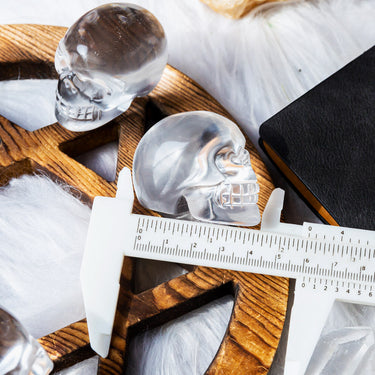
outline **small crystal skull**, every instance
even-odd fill
[[[47,375],[53,370],[53,364],[46,352],[42,347],[25,329],[17,319],[0,307],[0,374],[37,375]]]
[[[202,111],[182,113],[170,116],[157,123],[143,136],[136,149],[133,164],[133,178],[136,195],[141,204],[145,207],[169,216],[228,224],[253,226],[259,223],[260,216],[257,204],[259,187],[256,181],[256,176],[251,166],[249,153],[245,148],[245,138],[238,127],[231,121],[224,117],[214,113]]]
[[[58,122],[69,130],[78,131],[84,131],[96,128],[108,122],[128,109],[132,101],[136,97],[147,95],[156,85],[160,79],[167,61],[167,43],[163,28],[155,17],[148,11],[136,5],[123,3],[110,3],[93,9],[84,15],[70,27],[58,46],[55,57],[55,66],[59,76],[56,98],[55,112]]]

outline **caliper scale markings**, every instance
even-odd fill
[[[310,232],[304,237],[262,231],[186,221],[178,221],[171,219],[156,217],[146,217],[139,215],[132,215],[136,230],[133,248],[129,255],[169,261],[249,272],[264,273],[272,275],[296,278],[303,277],[303,284],[316,285],[312,277],[330,281],[324,284],[333,288],[334,281],[341,280],[351,283],[363,284],[363,288],[370,288],[369,284],[374,283],[374,274],[375,268],[371,265],[375,257],[375,250],[362,243],[357,244],[344,242],[343,236],[327,240],[326,236],[310,235]]]

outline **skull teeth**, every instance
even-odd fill
[[[56,96],[56,107],[58,112],[63,115],[71,119],[82,121],[93,121],[100,120],[102,115],[101,111],[98,107],[94,105],[84,106],[73,106],[64,101],[60,94],[57,91]]]
[[[225,183],[221,184],[217,196],[219,205],[224,208],[229,207],[229,208],[240,207],[256,204],[258,200],[259,186],[256,182],[245,182],[243,183],[234,183],[236,184]]]

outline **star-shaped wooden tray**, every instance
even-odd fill
[[[134,270],[133,259],[124,258],[120,294],[109,356],[99,361],[99,374],[122,374],[126,367],[126,348],[129,335],[160,325],[226,294],[233,294],[235,302],[228,328],[215,358],[207,370],[207,374],[234,374],[238,375],[267,374],[280,339],[286,312],[288,293],[288,279],[201,267],[196,267],[186,274],[138,294],[132,292],[132,282]],[[146,97],[135,100],[129,110],[105,126],[89,132],[75,133],[68,131],[56,123],[32,132],[27,131],[0,116],[0,185],[5,185],[12,178],[41,171],[78,189],[86,203],[90,204],[96,195],[115,196],[116,182],[108,182],[91,170],[74,160],[75,156],[117,139],[119,143],[117,174],[124,166],[131,167],[134,150],[144,132],[145,114],[149,104],[155,106],[165,115],[194,110],[209,110],[231,118],[225,110],[195,82],[171,66],[167,66],[159,85]],[[0,80],[41,78],[57,78],[54,66],[54,55],[58,42],[67,30],[61,27],[34,25],[5,25],[0,27]],[[86,322],[80,321],[44,337],[39,340],[55,363],[55,369],[61,369],[95,354],[90,350]],[[254,146],[248,141],[247,145],[260,187],[259,206],[262,213],[273,186],[270,177]],[[140,214],[156,215],[142,207],[136,201],[133,211]]]

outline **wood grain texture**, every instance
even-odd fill
[[[98,374],[120,374],[126,371],[126,344],[131,335],[155,327],[226,294],[234,294],[235,304],[226,334],[215,358],[206,373],[211,375],[216,374],[266,374],[272,362],[280,337],[285,317],[288,293],[288,279],[202,267],[195,267],[191,272],[138,294],[132,292],[134,267],[132,258],[125,258],[120,282],[121,287],[109,357],[100,360]],[[31,132],[25,130],[0,116],[0,184],[4,185],[12,178],[27,173],[45,173],[74,187],[74,191],[79,191],[81,199],[90,204],[96,195],[115,196],[116,184],[108,182],[91,170],[75,161],[72,157],[111,141],[119,139],[119,151],[117,173],[125,166],[131,168],[134,151],[144,132],[145,109],[150,101],[166,115],[191,110],[209,110],[231,118],[229,114],[196,83],[171,66],[167,66],[161,81],[148,97],[135,100],[128,111],[104,127],[85,133],[73,133],[56,124]],[[0,27],[0,79],[41,78],[57,77],[53,67],[54,53],[58,42],[66,30],[60,27],[29,25],[8,25]],[[86,321],[82,321],[39,339],[59,369],[93,355],[89,348]],[[259,198],[259,207],[262,212],[273,187],[270,177],[254,146],[248,141],[247,145],[261,190]],[[133,212],[154,215],[135,202]]]

